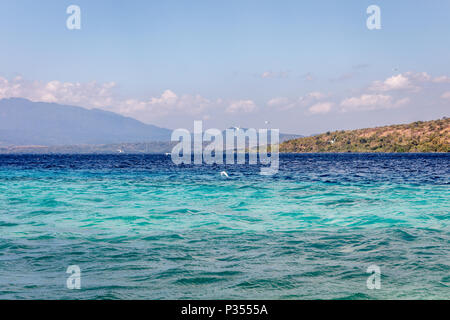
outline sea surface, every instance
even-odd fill
[[[168,155],[0,155],[0,299],[450,299],[450,154],[286,154],[280,156],[280,169],[278,175],[261,176],[257,165],[174,165]],[[67,289],[67,267],[77,265],[81,270],[81,290]],[[380,289],[369,289],[367,268],[373,264],[380,268]],[[230,178],[219,175],[224,169]]]

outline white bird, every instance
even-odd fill
[[[271,122],[266,120],[265,123],[266,125],[270,123]]]
[[[229,178],[229,176],[226,171],[223,171],[219,174],[223,177],[224,176],[228,178]]]
[[[123,153],[123,150],[119,149],[116,151],[119,153]]]

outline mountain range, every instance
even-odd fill
[[[170,141],[171,130],[144,123],[137,120],[114,113],[98,109],[86,109],[81,107],[62,105],[53,103],[35,102],[20,98],[0,99],[0,145],[6,146],[15,145],[41,145],[46,146],[92,144],[103,144],[156,141]]]
[[[137,120],[114,113],[98,109],[88,109],[76,106],[62,105],[54,103],[36,102],[21,98],[0,99],[0,153],[114,153],[118,152],[125,153],[161,153],[170,152],[174,144],[170,142],[172,130],[144,123]],[[280,133],[280,142],[300,137],[300,135]]]

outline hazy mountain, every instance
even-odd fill
[[[0,146],[0,154],[159,154],[170,153],[172,149],[177,143],[166,141],[154,141],[156,142],[137,143],[103,144],[99,145],[95,144],[52,146],[12,146],[4,147]]]
[[[121,150],[129,153],[166,152],[170,151],[174,144],[170,142],[171,130],[143,123],[137,120],[99,109],[86,109],[81,107],[62,105],[52,103],[34,102],[20,98],[0,99],[0,153],[9,152],[68,153],[106,153]],[[301,136],[280,133],[280,142],[300,137]]]
[[[279,136],[279,141],[280,143],[286,141],[299,138],[304,137],[303,135],[292,134],[282,133],[280,131]],[[237,130],[242,130],[245,132],[249,129],[247,128],[243,128],[231,127],[227,129],[229,130],[230,129],[234,131],[236,136],[237,133]],[[226,130],[223,131],[223,136],[226,137]],[[268,135],[269,142],[270,144],[270,132]],[[269,130],[270,130],[270,128],[266,128]],[[224,141],[226,141],[226,140],[224,137]]]
[[[87,109],[80,107],[62,105],[51,103],[34,102],[19,98],[0,100],[0,145],[45,145],[49,146],[62,145],[95,144],[108,144],[132,142],[170,141],[171,130],[143,123],[137,120],[99,109]]]

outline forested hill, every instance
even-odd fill
[[[309,137],[300,138],[287,141],[281,144],[280,149],[281,152],[303,153],[312,152],[450,152],[450,118],[444,118],[439,120],[413,122],[409,124],[393,125],[371,128],[352,130],[329,132]]]

